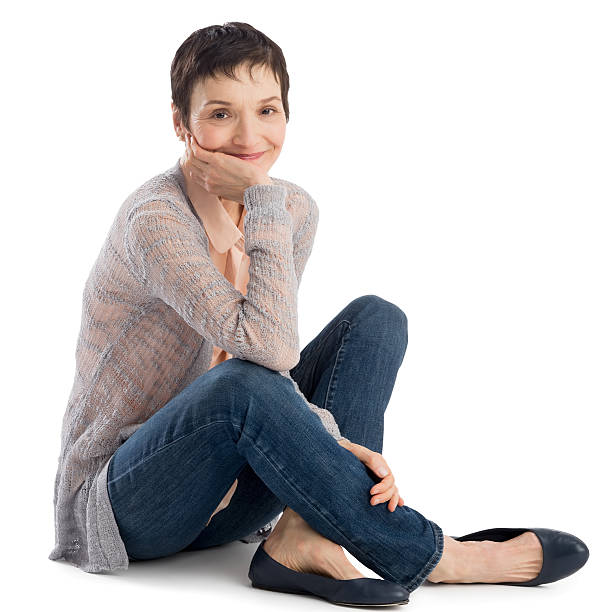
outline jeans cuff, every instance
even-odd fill
[[[428,521],[433,531],[435,540],[435,550],[423,568],[411,582],[407,586],[403,587],[410,592],[415,590],[426,580],[427,576],[431,573],[442,557],[444,544],[444,536],[440,527],[432,521]]]

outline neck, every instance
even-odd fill
[[[199,218],[202,220],[205,207],[206,198],[210,197],[210,193],[206,191],[193,180],[183,168],[183,164],[185,160],[184,155],[179,163],[184,177],[187,194]],[[236,225],[238,225],[242,216],[244,203],[222,198],[217,196],[223,207],[230,216]]]
[[[198,208],[198,205],[202,205],[204,197],[211,194],[206,191],[192,179],[184,169],[183,165],[185,161],[185,155],[183,155],[180,161],[180,165],[183,175],[188,195],[194,207]],[[235,210],[240,208],[244,205],[242,202],[238,202],[217,196],[227,210]]]

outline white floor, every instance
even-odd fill
[[[36,579],[18,594],[30,608],[71,611],[84,610],[91,612],[115,610],[191,610],[195,604],[197,610],[238,609],[243,603],[250,612],[257,610],[286,610],[288,605],[294,610],[328,609],[331,604],[318,598],[253,589],[247,575],[251,558],[257,545],[238,542],[223,547],[202,551],[188,552],[164,559],[130,564],[129,570],[112,575],[88,574],[64,562],[43,561],[35,569]],[[532,588],[482,584],[462,585],[425,583],[411,594],[409,608],[399,607],[384,608],[403,610],[418,608],[429,611],[448,610],[473,612],[477,610],[495,611],[512,610],[547,612],[609,610],[603,591],[603,567],[599,567],[591,549],[591,558],[585,567],[576,574],[556,583]],[[365,576],[376,578],[375,574],[347,553],[348,557]]]

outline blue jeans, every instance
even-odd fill
[[[131,560],[146,560],[226,544],[246,537],[290,507],[321,535],[338,544],[382,578],[396,582],[411,592],[422,584],[443,556],[443,533],[439,526],[405,504],[390,512],[386,502],[371,506],[369,489],[380,480],[349,450],[340,446],[295,391],[291,381],[278,372],[245,360],[232,357],[201,375],[151,417],[115,451],[108,468],[108,491],[121,536]],[[289,373],[309,401],[332,412],[344,437],[382,454],[384,415],[408,342],[407,317],[399,307],[375,295],[365,295],[350,302],[301,352],[301,360]],[[204,526],[236,478],[239,482],[228,507],[218,513]]]

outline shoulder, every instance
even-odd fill
[[[158,223],[164,220],[180,222],[191,227],[195,218],[190,212],[190,207],[176,175],[176,167],[154,176],[142,184],[129,195],[124,204],[126,220],[128,225],[137,220],[141,222],[155,219]]]
[[[129,199],[139,204],[156,199],[160,201],[176,201],[184,198],[181,188],[176,176],[176,166],[150,178],[140,185],[130,194]]]

